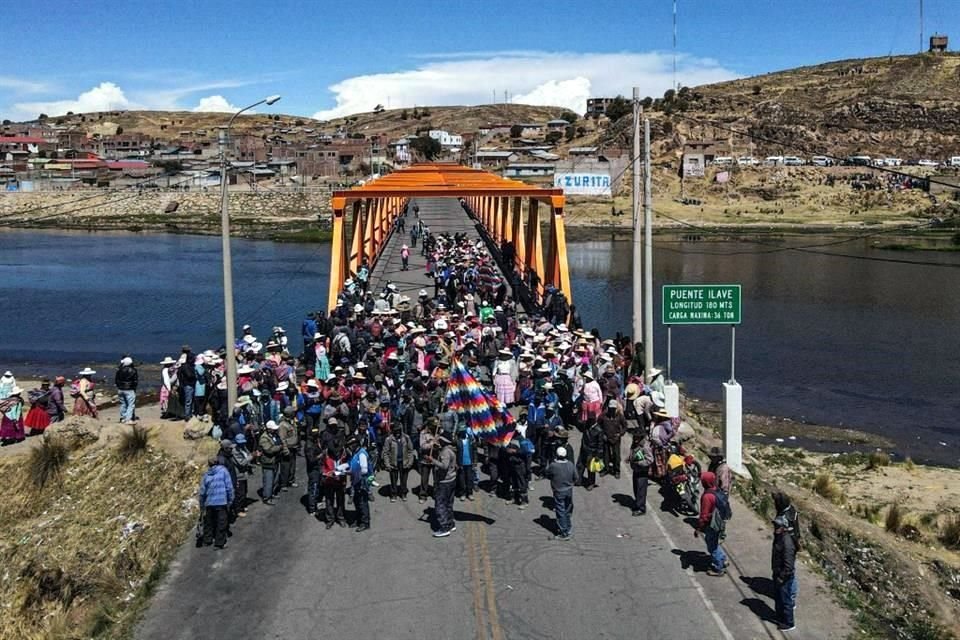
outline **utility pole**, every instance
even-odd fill
[[[673,87],[675,91],[678,90],[677,81],[677,1],[673,0]]]
[[[633,173],[632,192],[633,235],[632,240],[632,283],[633,287],[632,304],[632,334],[634,343],[643,342],[645,351],[649,351],[649,346],[643,340],[643,317],[642,313],[643,295],[642,285],[641,220],[640,193],[640,120],[642,113],[640,98],[639,87],[633,87],[633,132],[632,169]]]
[[[652,185],[650,147],[650,119],[644,119],[644,162],[645,166],[644,175],[645,179],[644,194],[644,323],[643,341],[645,348],[645,379],[649,380],[650,371],[653,367],[653,266],[652,228],[653,224],[652,199]]]
[[[924,51],[924,28],[923,5],[923,0],[919,0],[919,4],[920,12],[919,10],[920,28],[920,47],[919,52],[922,54]]]

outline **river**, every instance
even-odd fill
[[[658,236],[655,247],[655,308],[659,309],[660,285],[676,283],[742,283],[743,321],[737,331],[736,379],[743,385],[745,410],[824,424],[857,428],[891,437],[906,456],[952,464],[960,462],[960,353],[956,341],[960,320],[960,271],[954,268],[877,261],[893,259],[960,264],[960,253],[904,253],[872,249],[866,239],[824,249],[853,257],[839,257],[791,251],[770,252],[770,246],[730,242],[688,242]],[[222,344],[222,293],[219,238],[201,236],[5,231],[0,235],[0,366],[21,372],[55,374],[91,363],[113,362],[125,351],[148,363],[176,353],[184,342],[198,350]],[[274,324],[284,325],[296,345],[305,309],[325,307],[330,246],[233,240],[237,322],[249,322],[257,335],[266,335]],[[631,329],[630,242],[611,236],[567,244],[574,296],[585,323],[607,335]],[[730,374],[730,330],[725,327],[678,327],[673,330],[673,376],[697,397],[717,401]],[[656,363],[666,362],[666,333],[657,316],[655,347]],[[805,235],[799,242],[807,246],[831,239]]]

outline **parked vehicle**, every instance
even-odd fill
[[[860,155],[856,156],[851,156],[847,158],[845,164],[852,166],[871,166],[871,157],[867,155]]]
[[[783,156],[782,162],[786,166],[801,166],[805,163],[802,158],[795,156]]]
[[[927,159],[920,159],[917,163],[918,166],[928,167],[932,167],[934,168],[939,166],[939,163],[935,161]]]
[[[811,164],[815,166],[824,167],[833,166],[834,162],[832,158],[825,156],[813,156],[811,159]]]
[[[718,166],[729,166],[733,165],[734,161],[733,157],[715,157],[711,163]]]
[[[888,157],[883,159],[884,166],[900,167],[903,163],[903,159],[899,158]]]
[[[765,159],[764,164],[769,166],[773,166],[782,165],[784,160],[784,156],[770,156]]]
[[[751,156],[742,156],[737,159],[737,164],[740,166],[755,166],[760,164],[759,160]]]
[[[954,167],[960,167],[960,156],[954,156],[949,159],[949,166]]]
[[[686,452],[682,445],[676,442],[671,442],[667,452],[667,471],[666,478],[667,486],[675,492],[676,504],[693,515],[698,515],[701,489],[701,467],[693,455]]]

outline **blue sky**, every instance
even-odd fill
[[[325,117],[372,109],[378,102],[391,107],[432,104],[477,104],[503,100],[505,89],[515,102],[565,105],[583,112],[585,96],[625,93],[638,84],[644,94],[659,95],[672,85],[672,0],[515,2],[497,0],[324,2],[176,0],[159,3],[88,0],[53,0],[39,16],[36,3],[8,2],[4,9],[4,65],[0,73],[0,117],[20,119],[72,111],[145,108],[227,110],[278,92],[284,99],[270,111]],[[919,0],[679,0],[679,83],[693,85],[839,59],[916,52],[920,45]],[[925,0],[925,33],[947,32],[960,44],[960,1]]]

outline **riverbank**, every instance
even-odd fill
[[[810,558],[836,595],[855,614],[856,634],[850,637],[946,640],[960,635],[960,470],[914,464],[910,459],[895,461],[885,452],[860,453],[859,449],[878,443],[873,436],[844,429],[817,426],[815,440],[835,443],[849,441],[845,452],[824,453],[797,446],[790,439],[796,425],[786,420],[773,443],[744,442],[744,462],[751,476],[735,479],[735,494],[741,502],[767,521],[775,516],[772,492],[787,493],[800,515],[802,546],[801,559]],[[697,431],[700,456],[712,445],[722,446],[721,425],[713,405],[687,400],[688,420]],[[760,425],[770,432],[771,422],[755,416],[745,416],[745,432]]]

